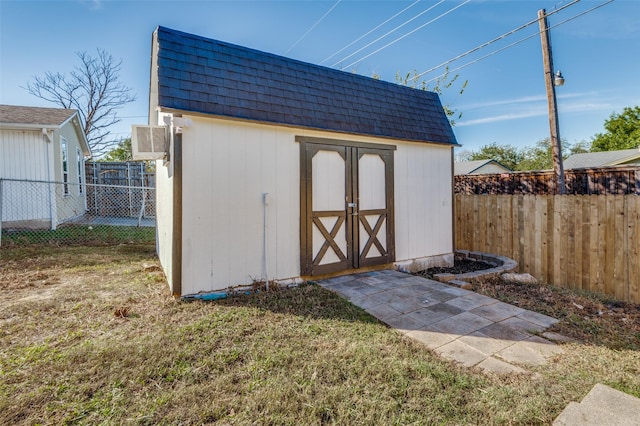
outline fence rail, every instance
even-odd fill
[[[0,179],[0,245],[4,247],[34,243],[79,244],[83,243],[136,241],[142,238],[146,241],[153,241],[155,232],[155,188],[133,186],[8,179]]]
[[[518,261],[520,271],[529,273],[545,282],[564,287],[575,288],[606,294],[619,300],[640,303],[640,197],[631,195],[477,195],[455,194],[455,243],[457,249],[475,250],[508,256]]]
[[[459,175],[454,177],[454,193],[464,194],[557,194],[554,171],[538,171],[536,172],[519,172],[499,174],[475,175]],[[612,195],[633,194],[640,195],[640,166],[575,169],[565,171],[567,194],[582,195]]]

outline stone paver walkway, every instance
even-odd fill
[[[580,403],[571,402],[555,420],[552,426],[603,426],[607,425],[626,426],[640,426],[640,399],[602,384],[596,384]]]
[[[484,370],[501,374],[524,372],[526,367],[544,364],[549,357],[562,353],[562,349],[552,342],[536,335],[555,323],[556,319],[520,308],[473,292],[416,276],[392,270],[385,270],[338,277],[316,281],[319,285],[335,292],[407,336],[420,342],[442,356],[469,367],[476,366]]]

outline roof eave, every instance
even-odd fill
[[[636,160],[640,160],[640,152],[639,154],[630,156],[625,158],[615,160],[605,164],[602,166],[610,166],[623,165],[627,163],[628,162]]]
[[[61,126],[56,124],[37,124],[15,123],[0,123],[0,128],[4,129],[27,130],[39,130],[43,129],[52,130],[59,130]]]
[[[298,128],[318,131],[331,132],[377,138],[427,144],[433,144],[454,147],[462,147],[457,141],[451,142],[446,142],[434,141],[427,139],[413,139],[401,138],[389,136],[365,133],[353,132],[337,129],[332,129],[316,127],[295,125],[272,121],[255,120],[239,117],[205,113],[181,109],[166,107],[159,105],[156,110],[161,113],[183,114],[195,116],[205,117],[228,120],[257,124],[276,125],[291,128]]]

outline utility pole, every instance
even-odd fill
[[[566,194],[560,135],[559,128],[555,87],[554,80],[552,54],[550,42],[550,37],[545,9],[540,9],[538,13],[542,50],[544,71],[548,103],[550,130],[550,140],[552,147],[553,164],[556,181],[557,192],[560,194]]]

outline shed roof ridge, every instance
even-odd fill
[[[401,90],[416,91],[436,95],[438,95],[436,91],[419,89],[404,85],[351,72],[341,70],[293,58],[287,57],[282,55],[253,48],[236,44],[231,42],[193,34],[159,25],[158,29],[173,33],[177,33],[185,37],[219,43],[237,50],[249,51],[259,55],[270,56],[286,62],[294,62],[302,65],[328,71],[334,73],[339,73],[347,77],[351,77],[359,79],[364,79],[381,83],[393,87],[396,91],[398,87]]]

